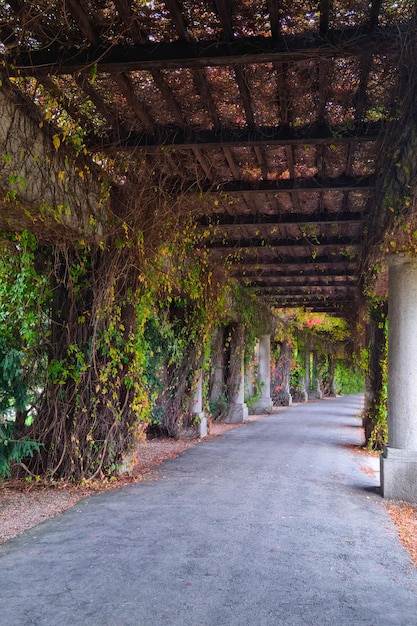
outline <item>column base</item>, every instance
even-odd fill
[[[273,409],[273,403],[271,398],[263,398],[261,397],[253,407],[250,412],[255,415],[269,414],[272,413]]]
[[[223,421],[226,423],[242,423],[247,421],[248,417],[248,408],[246,403],[237,403],[230,405],[226,417]]]
[[[208,436],[208,422],[207,418],[204,413],[201,413],[198,415],[200,420],[198,424],[198,430],[199,436],[200,438],[204,438]]]
[[[417,451],[398,449],[386,446],[380,457],[381,483],[382,493],[383,497],[388,499],[404,501],[413,504],[417,504]]]

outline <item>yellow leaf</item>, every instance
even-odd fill
[[[61,183],[64,180],[65,176],[65,171],[60,171],[58,174],[58,178]]]
[[[56,133],[52,138],[53,144],[54,145],[56,152],[59,148],[61,142],[59,137]]]

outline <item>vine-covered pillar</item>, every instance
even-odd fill
[[[304,374],[302,378],[302,387],[301,393],[305,402],[307,402],[309,398],[310,380],[310,351],[306,347],[304,355]]]
[[[237,324],[233,330],[230,346],[230,357],[227,396],[228,394],[228,406],[226,416],[224,421],[228,423],[241,423],[246,421],[248,417],[248,408],[245,402],[244,395],[244,346],[245,330],[242,324]]]
[[[203,376],[201,368],[198,372],[197,379],[194,386],[190,409],[193,416],[193,420],[197,425],[198,429],[198,433],[200,437],[204,437],[208,435],[207,424],[207,419],[203,410]]]
[[[258,373],[261,390],[260,396],[254,405],[253,412],[258,415],[271,412],[273,406],[271,396],[271,390],[270,345],[271,334],[262,334],[259,340],[259,353]]]
[[[386,322],[388,311],[388,303],[384,301],[379,301],[370,305],[367,329],[367,341],[369,354],[366,381],[366,389],[365,408],[363,422],[366,443],[377,449],[382,449],[383,445],[386,440],[386,361],[387,343]]]
[[[323,396],[321,384],[321,380],[319,368],[319,359],[317,351],[314,351],[312,357],[312,374],[311,379],[312,377],[311,384],[311,395],[316,398],[321,399]]]
[[[329,396],[334,397],[336,396],[335,378],[336,360],[334,355],[333,354],[329,354],[328,359],[328,369],[329,387],[328,392]]]
[[[389,333],[388,338],[388,445],[381,456],[381,482],[383,497],[417,503],[417,325],[416,321],[417,299],[417,263],[404,255],[389,258],[389,289],[388,312]]]
[[[56,249],[53,272],[54,298],[51,308],[52,325],[48,368],[49,380],[43,392],[37,418],[31,427],[30,436],[44,445],[31,461],[29,469],[34,473],[79,480],[85,477],[107,475],[117,470],[134,445],[146,415],[147,399],[140,352],[144,347],[142,340],[142,326],[138,317],[139,302],[137,297],[138,271],[132,264],[129,249],[119,249],[110,242],[106,248],[85,246]]]
[[[288,339],[284,339],[281,344],[278,360],[274,369],[273,370],[273,375],[272,396],[274,404],[277,404],[281,406],[290,406],[292,403],[292,398],[290,388],[290,379],[293,347],[291,343]]]
[[[225,371],[226,363],[224,327],[216,328],[212,338],[211,347],[211,367],[209,393],[209,400],[213,417],[217,419],[224,409],[226,404],[225,389]]]

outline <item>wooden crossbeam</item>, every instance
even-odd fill
[[[347,277],[356,279],[354,266],[350,270],[347,266],[342,269],[333,268],[317,269],[300,269],[290,270],[283,268],[272,270],[266,270],[249,268],[247,270],[237,267],[231,272],[235,276],[239,276],[245,279],[257,278],[274,279],[296,279],[302,280],[306,278],[318,278],[322,277],[331,278],[342,278]]]
[[[349,237],[321,237],[318,242],[307,238],[299,239],[278,239],[274,238],[268,239],[264,238],[238,239],[224,239],[212,242],[206,242],[205,246],[209,248],[218,248],[216,249],[233,248],[243,250],[246,248],[250,250],[262,248],[267,250],[271,249],[294,248],[303,248],[308,247],[312,252],[327,247],[359,247],[360,241]]]
[[[252,194],[270,194],[274,195],[292,192],[302,193],[342,191],[369,192],[375,189],[375,182],[373,176],[358,178],[341,176],[336,178],[323,178],[313,177],[309,178],[251,181],[232,181],[209,187],[200,186],[198,192],[224,193],[229,195]],[[341,215],[341,220],[354,219],[358,219],[358,214],[346,212],[341,214],[322,212],[316,215],[322,215],[324,221],[337,221],[337,215]],[[243,223],[253,223],[250,216],[232,218],[223,217],[216,217],[212,219],[221,224],[238,223],[241,218]],[[191,183],[182,185],[186,189],[195,189]],[[291,214],[295,222],[299,222],[297,215],[303,214]],[[270,217],[265,216],[266,223]],[[246,217],[249,221],[245,222]]]
[[[279,214],[265,215],[261,214],[253,215],[228,215],[224,214],[217,216],[206,216],[198,220],[198,225],[203,228],[210,226],[215,230],[218,228],[226,230],[229,232],[235,227],[257,226],[261,227],[265,225],[280,226],[299,226],[340,224],[359,225],[364,221],[361,213],[327,213],[323,212],[309,215],[292,213],[288,214]]]
[[[309,280],[303,283],[295,281],[284,281],[281,279],[278,280],[269,278],[264,280],[258,279],[242,280],[244,285],[254,287],[263,287],[277,289],[284,292],[288,289],[307,289],[325,287],[346,287],[355,286],[355,277],[343,277],[343,281],[334,279],[328,280],[320,279]]]
[[[300,285],[290,286],[260,285],[255,288],[258,293],[262,292],[262,293],[285,297],[290,295],[302,297],[311,296],[334,294],[338,293],[342,294],[353,293],[357,293],[357,286],[351,284],[349,285],[342,285],[338,286],[334,285],[320,285],[312,286],[306,285],[302,286]]]
[[[253,261],[253,262],[245,260],[244,262],[235,264],[236,270],[249,271],[259,271],[282,272],[286,275],[289,270],[289,266],[295,267],[297,274],[302,271],[309,271],[314,272],[322,270],[325,271],[332,269],[335,271],[348,271],[356,269],[356,263],[343,257],[330,255],[320,255],[315,258],[301,259],[287,259],[275,262],[266,260],[262,262]]]
[[[311,298],[303,296],[291,296],[286,298],[281,296],[275,296],[272,294],[258,294],[264,299],[274,304],[278,307],[312,307],[329,305],[330,306],[337,306],[352,305],[352,299],[344,294],[335,301],[327,296],[315,296]]]
[[[344,255],[333,251],[329,254],[321,253],[314,257],[310,254],[296,257],[282,257],[281,255],[275,259],[265,258],[246,258],[243,260],[236,259],[233,266],[234,272],[247,271],[283,271],[285,274],[290,268],[298,272],[311,270],[312,271],[322,269],[326,270],[330,269],[346,271],[355,271],[356,267],[356,258],[349,259]]]
[[[130,132],[128,136],[122,136],[118,139],[102,137],[99,144],[95,138],[85,139],[91,149],[111,151],[118,150],[128,150],[160,148],[162,145],[165,149],[190,148],[196,147],[208,149],[226,146],[231,147],[271,146],[306,145],[317,145],[321,144],[336,145],[354,142],[359,143],[375,141],[380,135],[384,125],[377,123],[365,123],[349,128],[330,127],[326,125],[313,124],[303,127],[292,128],[286,125],[273,127],[265,126],[254,128],[229,129],[223,128],[219,130],[186,131],[181,128],[175,127],[156,126],[151,134]]]
[[[308,35],[290,35],[270,37],[257,37],[235,38],[229,41],[189,41],[182,39],[171,43],[163,42],[154,42],[130,46],[110,45],[106,48],[94,45],[83,49],[66,49],[56,46],[49,49],[33,50],[29,52],[12,51],[8,58],[10,72],[30,75],[36,73],[73,74],[96,67],[98,71],[110,73],[158,69],[178,69],[183,67],[198,68],[202,67],[277,62],[282,61],[293,62],[309,58],[333,58],[343,56],[360,56],[371,53],[398,53],[401,32],[407,29],[406,24],[401,27],[396,26],[348,28],[341,30],[329,30],[325,36],[313,32]]]

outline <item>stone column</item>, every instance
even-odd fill
[[[207,419],[203,410],[203,383],[202,370],[199,370],[198,377],[196,384],[194,388],[194,393],[191,402],[190,410],[193,415],[198,428],[198,433],[200,437],[206,437],[208,433],[207,423]]]
[[[265,334],[260,337],[259,344],[259,355],[258,372],[261,388],[261,395],[254,405],[253,410],[254,414],[258,414],[271,413],[272,411],[273,405],[271,397],[271,386],[270,381],[271,377],[270,364],[270,334]]]
[[[381,481],[382,491],[385,498],[417,503],[417,315],[417,261],[413,261],[404,255],[389,258],[388,341],[388,445],[381,456]]]
[[[333,397],[336,397],[335,379],[335,366],[336,364],[334,355],[330,354],[329,357],[329,395]]]
[[[310,382],[310,375],[311,377],[310,368],[310,352],[308,348],[305,351],[304,357],[305,369],[305,373],[303,377],[303,383],[304,389],[300,391],[304,397],[301,401],[307,402],[309,398]]]
[[[315,350],[313,353],[313,370],[312,375],[313,381],[313,385],[311,386],[312,390],[312,395],[314,398],[314,390],[318,399],[322,399],[323,395],[321,384],[321,381],[319,373],[319,360],[318,355]]]
[[[243,349],[240,358],[241,365],[240,369],[241,373],[240,378],[240,384],[236,396],[232,398],[228,409],[227,415],[224,421],[228,423],[241,423],[246,421],[248,417],[248,408],[244,400],[244,352]]]

